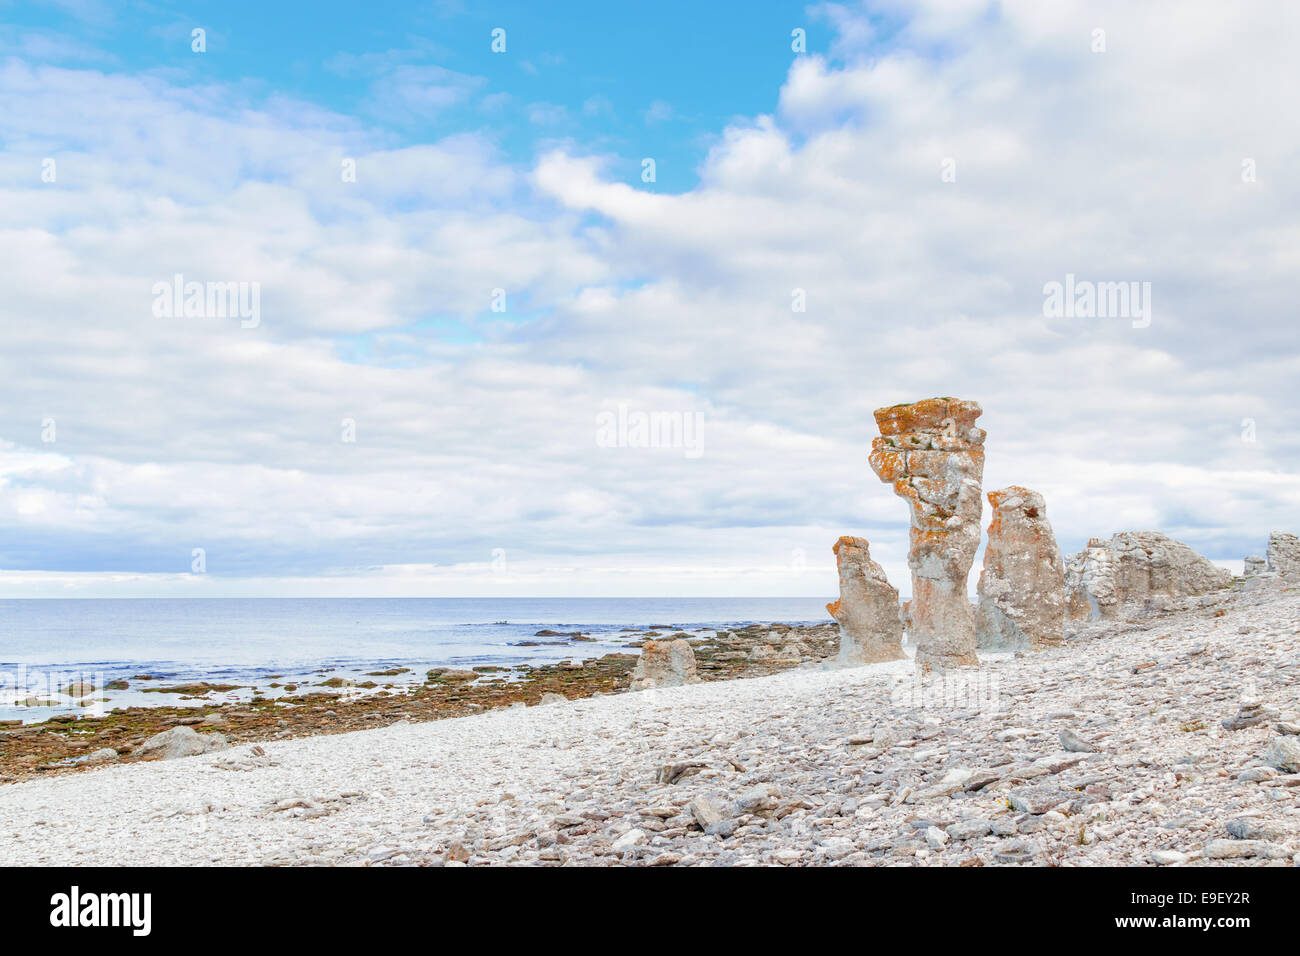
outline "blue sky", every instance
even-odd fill
[[[0,2],[0,521],[0,595],[826,595],[837,591],[831,546],[840,534],[860,535],[905,592],[906,508],[867,468],[875,408],[938,394],[979,400],[988,437],[985,488],[1022,484],[1042,492],[1064,551],[1121,530],[1160,528],[1225,563],[1261,549],[1270,530],[1297,530],[1300,442],[1294,387],[1300,368],[1293,312],[1300,150],[1290,47],[1300,13],[1263,3],[988,0],[872,0],[813,4],[129,4]],[[1150,283],[1150,318],[1051,315],[1044,290],[1070,276],[1089,283]],[[256,322],[202,307],[196,315],[160,313],[155,290],[179,276],[204,291],[232,283],[260,296]],[[698,426],[699,446],[602,438],[597,422],[619,412]],[[807,30],[807,53],[790,50],[792,29]],[[191,52],[193,28],[206,29],[207,52]],[[657,182],[641,181],[643,158],[655,159]],[[506,30],[506,53],[491,52],[496,27]]]
[[[577,1],[560,4],[440,2],[365,4],[330,2],[307,4],[224,2],[99,4],[92,2],[3,4],[6,29],[66,37],[100,53],[107,70],[166,72],[185,84],[225,83],[255,103],[273,96],[291,96],[357,119],[400,145],[427,142],[458,132],[482,133],[514,161],[526,162],[548,141],[576,140],[616,157],[610,173],[645,188],[679,192],[696,184],[696,169],[729,120],[772,110],[792,57],[792,29],[804,29],[808,51],[824,52],[832,33],[824,18],[808,15],[801,3],[725,1],[703,4],[674,0],[617,4]],[[374,101],[373,85],[397,69],[419,70],[437,67],[472,84],[473,95],[442,109]],[[191,30],[206,29],[207,53],[201,57],[191,53]],[[657,182],[643,185],[641,160],[656,158]],[[492,30],[505,29],[505,53],[492,52]]]

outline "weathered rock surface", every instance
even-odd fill
[[[225,749],[230,745],[222,734],[201,735],[189,726],[179,726],[155,735],[142,743],[136,752],[137,756],[164,760],[199,755]]]
[[[689,643],[684,639],[670,640],[653,640],[645,642],[641,655],[633,672],[631,689],[635,691],[654,688],[673,687],[701,682],[697,672],[695,656]]]
[[[1066,614],[1069,619],[1098,621],[1116,619],[1119,615],[1119,603],[1115,587],[1114,561],[1109,542],[1104,539],[1092,538],[1084,549],[1069,558],[1065,564]]]
[[[1040,493],[1018,486],[1012,486],[987,493],[993,512],[978,586],[979,604],[976,613],[977,647],[992,649],[1040,649],[1062,643],[1064,636],[1065,596],[1063,559],[1046,512],[1045,501]]]
[[[969,570],[980,541],[981,492],[985,431],[973,424],[983,411],[977,402],[947,398],[936,398],[876,410],[874,415],[881,434],[873,442],[869,460],[876,475],[911,505],[909,561],[912,578],[912,597],[909,610],[911,636],[917,647],[917,663],[923,666],[950,667],[977,663],[974,621],[967,590]]]
[[[1187,546],[1157,531],[1117,532],[1108,543],[1096,538],[1067,562],[1065,578],[1067,617],[1079,620],[1108,620],[1136,614],[1170,610],[1182,598],[1205,594],[1227,586],[1233,576]]]
[[[1243,563],[1244,571],[1244,576],[1249,577],[1262,573],[1268,570],[1268,564],[1267,560],[1264,556],[1254,555],[1245,556]]]
[[[1280,735],[1271,739],[1263,756],[1265,763],[1269,766],[1290,774],[1300,773],[1300,738],[1292,736]]]
[[[1274,532],[1270,534],[1267,555],[1267,565],[1269,570],[1284,574],[1295,574],[1300,573],[1300,538],[1293,534],[1282,532]]]
[[[900,614],[898,591],[889,583],[882,567],[870,557],[868,540],[859,537],[841,536],[833,547],[840,578],[840,599],[826,606],[829,614],[840,625],[842,637],[842,656],[846,663],[861,664],[904,658],[902,642],[903,623]]]

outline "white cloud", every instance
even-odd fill
[[[823,10],[840,32],[833,57],[798,57],[770,112],[723,130],[693,189],[673,195],[626,186],[577,144],[547,150],[522,170],[474,134],[408,147],[363,122],[291,102],[248,103],[229,89],[177,86],[158,77],[6,64],[0,67],[0,301],[0,514],[6,518],[3,594],[39,586],[184,590],[192,546],[209,550],[208,591],[398,593],[835,593],[829,547],[840,533],[861,533],[905,590],[906,509],[866,467],[875,407],[939,393],[979,399],[989,433],[986,488],[1019,482],[1042,490],[1064,547],[1127,527],[1157,526],[1224,560],[1258,549],[1271,528],[1297,527],[1295,382],[1300,364],[1291,312],[1300,201],[1285,169],[1298,143],[1286,9],[1197,5],[931,3],[878,9],[894,26],[888,44],[855,7]],[[174,274],[261,282],[263,322],[255,331],[217,320],[155,320],[149,309],[151,283]],[[1065,276],[1153,283],[1153,324],[1043,318],[1042,284]],[[400,123],[492,95],[478,79],[401,63],[384,71],[372,116]],[[704,453],[596,445],[596,414],[616,406],[702,415]],[[486,568],[492,549],[506,548],[517,581]],[[1093,54],[1087,42],[1098,23],[1107,29],[1107,53]],[[58,183],[39,181],[44,156],[58,160]],[[1241,158],[1257,160],[1259,182],[1240,182]],[[341,419],[356,420],[356,444],[340,441]],[[341,161],[356,158],[357,182],[340,181]],[[39,438],[45,417],[59,423],[53,446]],[[507,312],[491,312],[493,289],[506,291]],[[806,293],[807,312],[791,311],[793,289]],[[1245,418],[1254,419],[1257,441],[1241,440]]]

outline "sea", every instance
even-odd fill
[[[590,598],[0,599],[0,721],[39,721],[57,714],[116,707],[237,701],[255,695],[278,696],[272,684],[310,687],[328,679],[398,685],[423,681],[429,668],[499,667],[585,659],[627,649],[637,636],[625,629],[700,632],[764,622],[814,623],[828,620],[823,601],[812,598]],[[200,700],[188,694],[160,693],[155,689],[199,682],[234,686]],[[79,682],[94,685],[98,692],[82,698],[64,691]],[[584,634],[584,642],[536,634],[547,631]],[[397,675],[369,676],[382,671],[403,671]]]

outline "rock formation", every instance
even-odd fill
[[[973,616],[967,590],[968,573],[980,540],[981,492],[985,432],[973,424],[983,411],[978,403],[948,398],[936,398],[876,410],[874,414],[881,436],[873,440],[869,462],[881,481],[892,484],[895,494],[908,500],[912,509],[908,560],[912,576],[910,634],[917,647],[917,664],[941,667],[977,664]]]
[[[688,642],[683,639],[669,640],[652,640],[645,643],[632,675],[631,689],[635,691],[699,683],[694,653]]]
[[[1109,542],[1104,539],[1092,538],[1084,549],[1069,558],[1065,565],[1066,614],[1069,619],[1084,620],[1113,620],[1119,616],[1119,603],[1115,588],[1114,562]]]
[[[889,584],[881,566],[870,558],[868,540],[859,537],[841,536],[833,547],[840,578],[840,599],[826,606],[832,618],[840,625],[842,637],[842,658],[848,663],[858,664],[900,659],[904,657],[902,649],[902,621],[900,617],[898,591]]]
[[[1257,555],[1250,555],[1245,557],[1243,562],[1244,570],[1243,572],[1245,577],[1251,577],[1264,572],[1268,571],[1268,563],[1265,557]]]
[[[1184,544],[1156,531],[1118,532],[1108,543],[1092,538],[1087,548],[1071,558],[1066,569],[1067,613],[1073,619],[1108,620],[1127,614],[1171,609],[1177,599],[1206,593],[1227,585],[1233,576]]]
[[[1270,534],[1267,555],[1267,565],[1269,570],[1284,574],[1300,573],[1300,538],[1293,534],[1282,532],[1274,532]]]
[[[1025,487],[1013,486],[987,493],[993,512],[978,586],[979,604],[976,613],[977,647],[1002,650],[1037,649],[1062,643],[1065,611],[1064,571],[1061,553],[1048,519],[1042,495]]]
[[[208,753],[225,749],[230,746],[226,737],[221,734],[200,735],[190,726],[181,725],[156,734],[145,741],[137,748],[134,755],[138,757],[160,759],[172,759]]]

